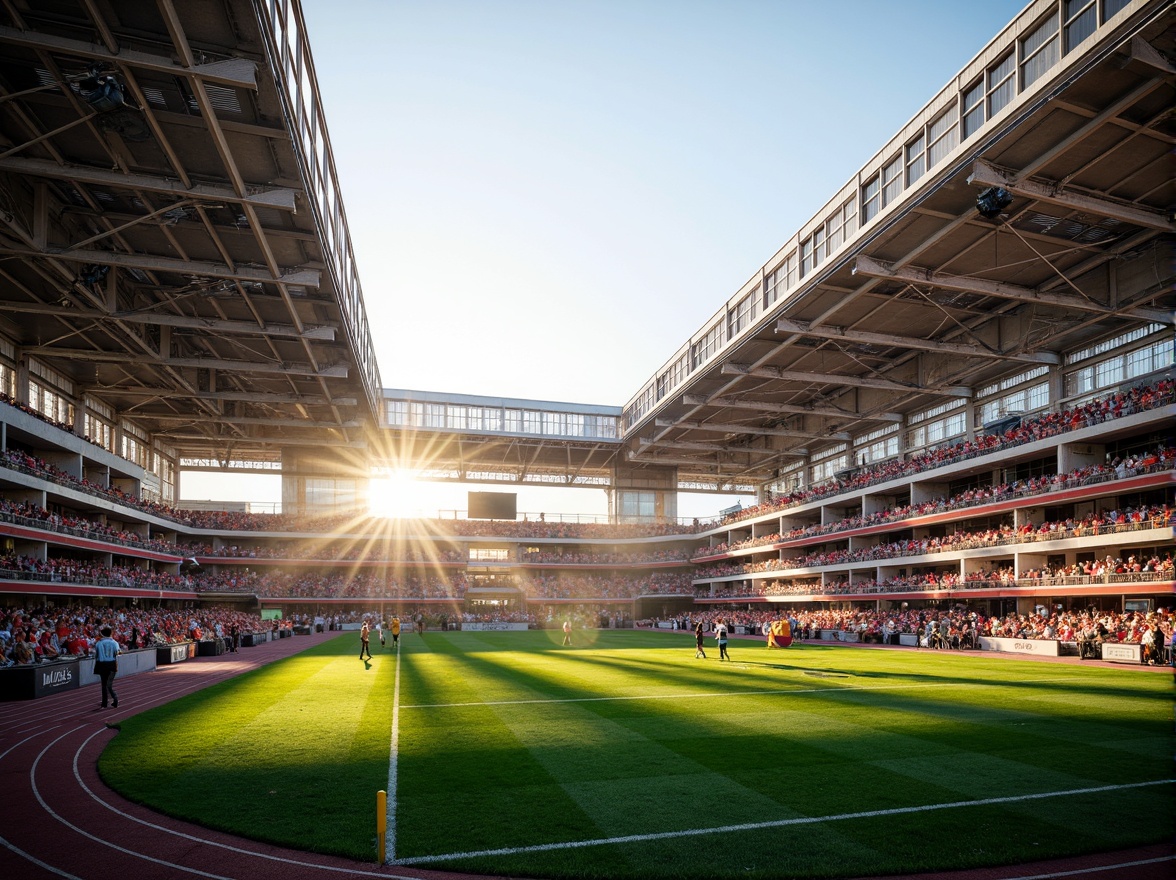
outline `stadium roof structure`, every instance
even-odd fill
[[[620,409],[549,403],[532,408],[560,417],[526,426],[525,403],[384,390],[381,385],[301,12],[296,1],[54,0],[6,6],[0,36],[0,333],[53,371],[189,461],[272,460],[287,448],[328,446],[395,449],[398,463],[451,479],[599,485],[617,472],[673,473],[680,489],[751,492],[836,444],[861,445],[910,423],[912,415],[965,404],[975,423],[979,388],[1035,369],[1051,378],[1051,400],[1061,400],[1066,353],[1126,331],[1172,324],[1176,51],[1173,7],[1165,0],[1035,0],[882,148]],[[411,403],[442,408],[439,420],[417,415]],[[446,409],[476,411],[478,419],[452,422]],[[390,395],[405,407],[390,420]]]
[[[1059,3],[1033,3],[910,122],[627,403],[624,416],[625,454],[633,462],[674,464],[681,475],[693,473],[761,483],[835,439],[849,444],[917,412],[963,400],[974,404],[977,387],[1037,367],[1059,375],[1065,352],[1127,329],[1172,322],[1173,315],[1174,87],[1172,10],[1163,4],[1128,4],[1085,40],[1058,24]],[[1051,40],[1055,57],[1046,74],[1035,69],[1030,52]],[[1018,84],[1016,95],[1001,96],[1004,82]]]
[[[91,395],[188,458],[224,458],[225,451],[361,443],[378,409],[381,386],[305,34],[296,7],[284,20],[277,5],[248,2],[58,0],[7,6],[0,29],[0,257],[2,331],[17,342],[22,356],[33,356],[73,382],[77,397]]]

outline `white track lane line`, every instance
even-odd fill
[[[86,689],[81,689],[67,698],[75,708],[64,706],[44,715],[0,728],[0,736],[19,735],[30,728],[42,733],[57,728],[60,724],[74,722],[81,716],[92,715],[95,723],[106,724],[112,719],[126,717],[127,711],[133,708],[142,710],[143,705],[134,699],[140,695],[134,692],[124,696],[123,702],[132,702],[133,706],[127,706],[122,710],[108,710],[106,714],[98,715],[97,710],[87,709],[82,705],[81,695]],[[208,677],[200,678],[198,682],[190,680],[191,676],[186,676],[164,687],[150,689],[147,701],[151,707],[172,701],[182,695],[200,690],[236,676],[242,671],[236,671],[231,673],[214,673]],[[120,688],[125,690],[128,683],[139,684],[139,676],[128,676]],[[140,682],[149,686],[151,682]]]
[[[143,709],[143,704],[136,701],[140,690],[149,690],[146,701],[150,709],[191,692],[195,692],[285,658],[271,658],[262,654],[250,659],[232,660],[222,664],[170,665],[139,674],[126,676],[118,680],[121,688],[133,688],[123,702],[131,701],[135,705],[125,707],[124,711],[110,710],[104,715],[98,716],[95,710],[86,710],[82,704],[97,694],[86,695],[90,684],[60,696],[63,704],[35,718],[18,718],[9,723],[0,724],[0,737],[18,735],[31,728],[43,733],[53,729],[61,723],[70,723],[82,715],[94,714],[96,723],[106,724],[113,718],[126,716],[126,709]],[[165,685],[154,689],[151,684],[159,682]]]
[[[51,728],[31,734],[20,741],[15,743],[2,753],[0,753],[0,760],[3,760],[9,753],[33,739],[37,738],[50,730]],[[74,730],[82,729],[80,727],[76,727]]]
[[[235,880],[235,879],[190,868],[177,864],[138,853],[92,834],[68,821],[49,806],[42,796],[36,783],[36,772],[41,759],[54,745],[75,731],[68,731],[46,746],[38,755],[29,771],[30,782],[35,796],[42,809],[60,823],[81,836],[120,852],[153,863],[214,880]]]
[[[1176,860],[1176,856],[1164,856],[1155,858],[1114,864],[1103,866],[1086,868],[1009,878],[1003,880],[1048,880],[1052,878],[1070,877],[1084,874],[1097,873],[1159,863]]]
[[[403,875],[365,870],[359,867],[342,867],[326,865],[265,853],[187,833],[142,819],[124,811],[105,801],[86,784],[80,773],[79,760],[81,754],[92,739],[104,731],[96,731],[74,751],[73,770],[76,782],[87,795],[98,804],[120,817],[148,828],[199,844],[214,847],[243,855],[298,867],[355,876],[381,877],[387,880],[420,880]]]
[[[48,872],[55,874],[68,880],[82,880],[84,879],[64,871],[48,864],[15,846],[5,839],[0,836],[0,845],[14,853]]]
[[[395,863],[397,805],[399,723],[401,665],[400,656],[400,643],[398,639],[396,654],[396,667],[394,688],[388,780],[386,794],[386,819],[387,823],[385,837],[385,864]]]
[[[565,842],[407,858],[399,860],[396,864],[409,865],[476,857],[497,856],[649,841],[787,827],[865,818],[871,818],[961,808],[1020,802],[1050,798],[1128,790],[1143,787],[1172,784],[1176,780],[1165,779],[1145,782],[982,799],[850,813],[820,817],[803,817],[781,820],[646,834]]]
[[[0,845],[17,855],[38,866],[45,870],[71,880],[82,880],[82,879],[50,865],[18,847],[6,838],[0,837]],[[40,735],[40,733],[35,733],[16,743],[0,754],[1,761],[12,751]]]

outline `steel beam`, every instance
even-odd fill
[[[27,48],[71,55],[81,58],[104,61],[111,65],[124,64],[152,71],[186,77],[196,77],[209,82],[251,90],[257,90],[257,64],[247,59],[235,57],[188,67],[178,64],[170,58],[123,47],[116,54],[94,43],[0,25],[0,42]]]
[[[1018,180],[1016,174],[1006,174],[979,158],[973,164],[967,183],[978,186],[998,186],[1015,195],[1062,206],[1077,211],[1093,214],[1168,233],[1176,232],[1176,224],[1171,220],[1168,212],[1153,210],[1090,195],[1068,192],[1057,184],[1042,183],[1031,180]]]
[[[124,173],[106,168],[72,164],[59,164],[53,161],[31,158],[9,157],[0,160],[0,170],[32,178],[39,177],[153,192],[206,201],[242,203],[260,207],[296,212],[296,193],[293,189],[264,186],[250,186],[243,195],[238,195],[231,187],[208,184],[196,184],[187,188],[181,181],[153,175],[138,173]]]
[[[725,461],[708,461],[695,458],[677,458],[666,456],[653,456],[641,457],[642,453],[630,450],[625,456],[627,461],[648,466],[669,466],[692,469],[695,474],[708,474],[717,479],[725,473],[730,476],[741,475],[758,483],[771,478],[775,473],[775,468],[762,463],[750,465],[741,462]]]
[[[1165,79],[1158,77],[1144,83],[1091,118],[1077,129],[1035,160],[1019,170],[1012,181],[1018,185],[1049,164],[1052,160],[1066,152],[1092,135],[1106,122],[1110,121],[1120,113],[1165,84]],[[1138,41],[1151,49],[1143,40]],[[1135,40],[1133,40],[1133,49],[1135,49]]]
[[[808,383],[840,385],[850,387],[863,387],[907,393],[923,393],[965,398],[969,398],[973,395],[972,389],[963,386],[937,387],[928,387],[873,377],[791,370],[771,366],[753,367],[745,364],[727,363],[722,365],[721,371],[722,375],[740,375],[761,378]]]
[[[301,338],[329,342],[335,341],[337,328],[333,325],[308,326],[300,332],[294,325],[269,323],[263,326],[252,322],[165,313],[116,311],[110,312],[37,303],[4,303],[3,310],[17,313],[42,314],[82,320],[109,320],[137,324],[197,329],[232,334]]]
[[[759,436],[775,436],[802,439],[823,439],[850,440],[850,434],[843,432],[808,432],[769,427],[714,423],[710,423],[699,420],[686,420],[676,421],[672,419],[656,418],[655,427],[680,428],[707,432],[753,434]]]
[[[820,416],[830,418],[860,420],[873,420],[900,423],[904,421],[904,415],[896,412],[883,412],[868,414],[847,411],[832,407],[779,404],[769,402],[745,401],[737,398],[723,397],[708,398],[703,395],[684,395],[683,403],[689,407],[708,406],[741,409],[779,414],[783,413]]]
[[[363,428],[364,422],[353,419],[340,423],[324,420],[263,418],[259,417],[239,417],[222,414],[218,417],[195,417],[188,415],[169,413],[155,413],[137,409],[133,414],[135,420],[189,424],[205,424],[219,422],[236,425],[261,425],[274,427],[344,429]]]
[[[216,358],[137,358],[126,353],[77,349],[65,349],[48,346],[38,346],[24,349],[26,353],[86,362],[130,364],[138,362],[163,367],[207,369],[238,372],[319,377],[324,378],[347,378],[349,371],[346,365],[325,366],[317,369],[299,364],[290,364],[228,360]]]
[[[49,249],[41,252],[31,248],[7,247],[0,245],[0,254],[24,257],[40,257],[86,264],[94,264],[223,279],[278,283],[318,288],[321,283],[321,271],[316,269],[290,269],[278,267],[283,274],[276,277],[267,269],[248,267],[233,268],[221,263],[185,260],[159,256],[85,249]]]
[[[279,447],[288,446],[295,447],[323,447],[325,443],[322,437],[317,438],[254,436],[232,437],[233,444],[237,446],[260,445]],[[171,442],[182,442],[195,447],[199,444],[207,444],[222,442],[227,438],[212,437],[202,434],[171,433],[165,430],[156,434],[161,437],[166,438]],[[360,449],[369,448],[365,440],[332,439],[328,441],[331,449],[347,448]],[[270,473],[280,473],[280,471],[273,471]]]
[[[99,386],[89,386],[82,389],[84,393],[90,393],[100,398],[110,395],[115,396],[149,399],[154,398],[178,398],[217,401],[232,401],[276,405],[320,406],[328,405],[343,406],[358,406],[358,399],[354,397],[329,398],[324,396],[268,393],[264,392],[236,392],[230,391],[220,392],[188,391],[184,389],[137,387]]]
[[[722,452],[736,454],[752,453],[762,456],[768,456],[789,455],[795,457],[806,457],[810,450],[803,448],[787,450],[747,446],[718,445],[697,441],[680,440],[676,441],[666,440],[646,440],[638,438],[639,452],[661,448],[668,448],[699,451],[704,452]]]
[[[1052,352],[1020,353],[1016,352],[1003,352],[981,346],[930,339],[923,339],[848,329],[829,325],[813,326],[810,322],[782,319],[777,320],[776,331],[818,338],[865,344],[888,346],[981,358],[990,358],[1029,363],[1056,365],[1061,362],[1060,356]]]
[[[1152,322],[1166,323],[1172,321],[1172,311],[1138,306],[1116,309],[1075,295],[1051,292],[968,276],[953,275],[914,267],[890,267],[870,257],[858,256],[855,261],[853,272],[864,276],[900,280],[915,284],[1025,302],[1050,305],[1062,308],[1106,315],[1124,315]]]

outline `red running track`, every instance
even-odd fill
[[[108,724],[317,645],[335,634],[321,634],[283,639],[234,654],[202,658],[119,680],[120,709],[97,710],[97,685],[30,702],[6,703],[0,711],[0,878],[7,880],[197,880],[303,880],[344,880],[348,878],[428,878],[432,880],[460,880],[464,874],[379,865],[297,851],[246,840],[162,816],[120,797],[101,782],[96,769],[98,755],[115,734]],[[1171,880],[1176,862],[1176,845],[1166,844],[1130,851],[1001,868],[921,875],[919,880],[1041,880],[1074,876],[1083,880]]]

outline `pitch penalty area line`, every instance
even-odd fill
[[[396,864],[404,866],[479,857],[490,857],[652,841],[788,827],[839,821],[938,811],[942,810],[1016,803],[1051,798],[1119,791],[1174,783],[1174,778],[1142,782],[1009,796],[849,813],[827,816],[805,817],[674,831],[564,842],[406,858],[397,860]]]

